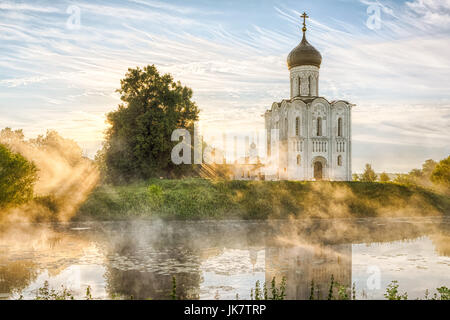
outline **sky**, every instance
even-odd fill
[[[353,172],[362,172],[365,163],[371,163],[376,171],[405,172],[418,167],[427,159],[442,159],[450,154],[450,0],[369,1],[365,0],[294,0],[162,1],[144,0],[100,1],[0,1],[0,128],[22,129],[29,139],[52,129],[78,142],[88,156],[93,157],[101,145],[106,127],[105,114],[116,109],[120,101],[116,91],[128,68],[153,64],[163,73],[168,73],[194,91],[194,99],[201,110],[200,122],[205,138],[231,130],[260,130],[264,128],[262,115],[274,102],[289,98],[289,74],[286,64],[287,55],[301,41],[301,12],[307,11],[308,41],[320,51],[323,57],[320,73],[319,95],[330,100],[346,100],[357,105],[352,110]]]

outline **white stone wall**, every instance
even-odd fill
[[[274,103],[270,111],[266,112],[265,117],[266,129],[269,136],[267,142],[272,154],[277,149],[279,163],[278,178],[294,180],[314,180],[314,163],[319,161],[322,165],[322,180],[351,180],[351,105],[345,101],[329,102],[325,98],[318,97],[306,104],[302,96],[288,100],[284,100],[280,103]],[[279,128],[278,142],[274,144],[270,136],[271,128]],[[321,135],[317,134],[317,118],[321,118],[322,126]],[[296,120],[297,116],[300,121],[299,133],[296,135]],[[341,134],[339,137],[339,118],[342,123]]]
[[[290,85],[291,99],[298,96],[318,96],[319,68],[315,66],[308,66],[301,66],[295,67],[290,69]]]

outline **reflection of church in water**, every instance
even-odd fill
[[[275,277],[278,284],[284,276],[287,280],[286,289],[286,299],[295,300],[305,300],[310,298],[311,290],[311,282],[314,281],[314,299],[326,299],[330,285],[332,275],[335,282],[350,289],[352,285],[352,244],[328,245],[324,246],[318,245],[305,244],[305,245],[286,247],[267,247],[265,251],[265,280],[269,288],[271,280]]]
[[[319,96],[319,70],[322,60],[321,54],[306,40],[306,27],[305,20],[308,16],[304,12],[303,16],[303,38],[299,45],[292,50],[288,56],[287,63],[290,74],[290,99],[285,99],[280,102],[274,102],[270,110],[264,113],[267,139],[267,153],[275,167],[273,178],[267,175],[266,179],[313,180],[351,180],[351,110],[353,105],[343,100],[329,102],[323,97]]]

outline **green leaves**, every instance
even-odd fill
[[[116,111],[110,112],[107,116],[107,121],[111,126],[106,133],[106,141],[103,149],[107,180],[118,183],[125,182],[135,179],[145,179],[162,176],[170,176],[176,174],[180,169],[171,162],[170,154],[174,144],[171,140],[171,133],[178,128],[192,129],[193,124],[198,118],[199,110],[195,103],[191,101],[193,92],[190,88],[183,86],[178,82],[174,82],[170,74],[160,75],[155,65],[142,68],[129,69],[121,83],[121,87],[118,91],[123,102]]]
[[[432,182],[446,187],[450,190],[450,156],[440,161],[435,167],[431,174],[431,180]]]
[[[6,146],[0,144],[0,209],[25,203],[33,197],[33,190],[34,184],[37,178],[37,170],[34,164],[28,161],[22,156],[19,154],[11,152]]]
[[[258,279],[255,284],[255,288],[251,288],[250,295],[250,300],[284,300],[286,296],[286,278],[283,276],[280,284],[277,288],[275,277],[273,277],[270,288],[271,296],[269,296],[269,291],[267,287],[267,283],[265,281],[262,290]]]
[[[408,298],[408,296],[406,292],[402,294],[400,294],[398,288],[399,288],[398,281],[394,280],[389,284],[384,295],[386,299],[391,300],[407,300]]]
[[[366,164],[364,173],[361,176],[361,177],[360,181],[365,182],[373,182],[377,180],[377,176],[375,172],[372,168],[370,164]]]

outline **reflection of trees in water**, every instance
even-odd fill
[[[117,296],[126,299],[147,299],[164,300],[171,299],[172,285],[172,275],[159,274],[155,272],[145,272],[133,270],[125,271],[109,267],[105,277],[108,283],[107,289],[111,297]],[[176,278],[176,289],[177,299],[194,299],[198,297],[199,291],[200,276],[198,272],[196,273],[179,273],[173,274]]]
[[[224,249],[236,248],[247,249],[257,243],[261,248],[265,241],[265,224],[260,222],[255,223],[246,222],[197,221],[193,222],[186,221],[180,222],[175,221],[166,223],[146,223],[142,224],[130,223],[124,223],[107,231],[107,235],[104,239],[107,244],[108,258],[106,279],[108,283],[108,292],[112,295],[118,295],[127,298],[132,297],[142,299],[169,299],[172,288],[172,276],[176,276],[177,290],[177,296],[182,299],[198,297],[200,291],[201,273],[200,268],[201,262],[218,255],[222,253]],[[117,259],[112,256],[116,253],[123,257],[131,258],[135,266],[145,266],[140,270],[128,270],[117,266]],[[191,267],[185,268],[186,264]]]
[[[442,233],[448,224],[439,223],[439,219],[432,222],[425,222],[421,219],[394,219],[376,218],[374,219],[331,219],[300,221],[295,223],[289,222],[281,222],[276,224],[272,224],[271,232],[274,239],[279,242],[290,244],[300,241],[307,241],[313,243],[333,244],[346,243],[366,243],[389,242],[402,240],[413,239],[425,235]]]
[[[442,226],[436,223],[424,223],[420,220],[415,221],[384,219],[345,220],[336,220],[283,221],[271,222],[223,222],[219,221],[209,222],[171,222],[154,227],[148,224],[140,226],[129,225],[116,234],[122,235],[109,240],[109,252],[128,257],[136,257],[135,265],[148,263],[144,259],[152,250],[158,252],[158,258],[151,262],[153,266],[144,270],[128,270],[114,267],[114,261],[109,262],[107,279],[109,292],[128,298],[132,296],[136,298],[169,299],[172,286],[172,275],[176,275],[179,298],[195,297],[199,292],[201,272],[199,268],[202,261],[222,253],[224,249],[240,249],[249,250],[249,260],[255,260],[254,253],[249,249],[265,247],[266,282],[270,282],[274,276],[279,282],[283,276],[287,278],[287,286],[286,291],[288,299],[308,299],[310,295],[311,281],[314,281],[314,295],[319,291],[323,299],[327,296],[332,274],[338,284],[351,288],[352,282],[352,254],[351,243],[360,243],[385,242],[412,239],[430,233],[437,234]],[[176,267],[191,261],[195,256],[197,268],[184,272],[176,271]],[[162,271],[157,266],[169,259],[174,270],[168,267]]]
[[[0,250],[0,295],[6,295],[2,298],[10,297],[13,294],[19,294],[34,281],[42,270],[47,270],[50,276],[55,276],[71,265],[84,254],[91,243],[86,239],[77,234],[71,234],[65,231],[51,228],[50,225],[42,224],[35,225],[31,224],[20,224],[0,230],[0,242],[2,245],[2,250]]]
[[[176,291],[178,299],[186,299],[198,297],[199,291],[200,278],[199,265],[199,253],[194,251],[187,247],[180,247],[180,243],[169,238],[165,247],[160,246],[162,237],[158,237],[155,245],[153,234],[148,237],[141,230],[137,232],[128,232],[122,237],[115,237],[109,242],[107,255],[108,259],[105,277],[107,284],[107,290],[112,297],[116,296],[128,299],[170,299],[172,290],[172,276],[176,277]],[[187,271],[180,271],[184,265],[188,265]]]
[[[8,296],[15,293],[19,293],[25,288],[33,281],[36,279],[38,273],[35,264],[31,261],[27,260],[19,261],[14,261],[12,262],[5,258],[0,258],[0,295],[4,294]]]
[[[249,221],[139,222],[95,223],[89,231],[77,232],[68,230],[63,227],[54,229],[50,227],[20,230],[6,235],[0,233],[0,239],[7,248],[0,253],[0,293],[18,292],[35,280],[39,268],[47,268],[52,276],[57,274],[85,254],[85,249],[94,243],[106,258],[105,266],[107,270],[105,276],[109,293],[119,295],[125,298],[154,299],[169,299],[172,288],[172,275],[176,275],[178,296],[183,299],[198,296],[201,282],[201,263],[230,249],[249,250],[250,264],[255,264],[258,251],[265,248],[266,281],[270,281],[275,276],[278,283],[284,275],[287,279],[287,298],[308,299],[312,279],[325,297],[332,273],[339,284],[351,286],[351,243],[371,243],[413,239],[428,234],[439,254],[450,256],[450,224],[424,219],[337,219],[333,220],[318,220],[257,222]],[[19,257],[25,253],[31,257],[27,261]],[[121,265],[120,257],[125,257],[128,264]],[[10,252],[14,252],[18,259],[11,259]]]
[[[438,234],[434,235],[431,235],[430,237],[435,247],[436,252],[440,255],[450,257],[450,235]]]
[[[430,235],[430,237],[435,247],[436,252],[440,255],[450,257],[450,220],[445,223],[441,223],[440,225],[439,232],[434,233]]]

